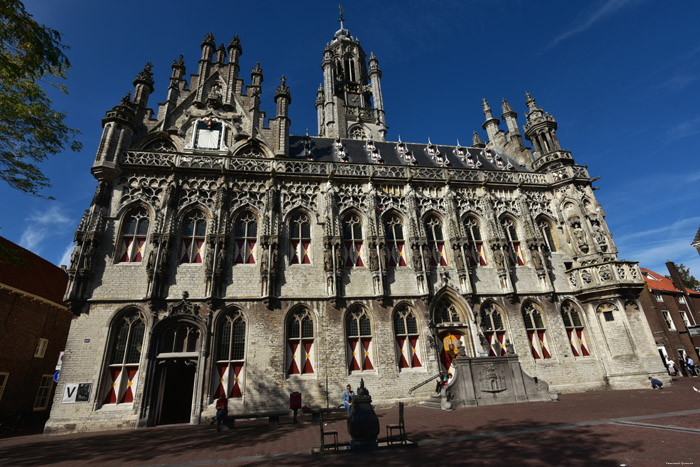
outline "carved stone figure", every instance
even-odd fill
[[[83,268],[89,270],[91,269],[93,256],[95,252],[95,248],[91,242],[83,258]]]
[[[214,255],[212,250],[211,245],[207,245],[207,252],[205,256],[205,268],[208,273],[212,270],[213,262]]]
[[[279,254],[277,241],[271,244],[272,252],[271,259],[272,257],[271,265],[271,269],[272,273],[276,273],[278,271],[279,263]]]
[[[147,270],[151,275],[153,271],[155,266],[155,252],[152,248],[151,250],[148,257],[147,264]]]
[[[493,254],[494,262],[498,270],[504,270],[505,268],[505,258],[503,253],[499,246],[495,246],[497,247],[493,249]]]
[[[263,245],[263,250],[261,260],[261,274],[264,276],[268,274],[269,248],[267,245]]]
[[[335,247],[336,269],[337,274],[342,274],[342,273],[344,266],[344,256],[342,252],[342,249],[340,244],[336,244]]]
[[[454,245],[453,250],[454,250],[454,254],[453,255],[456,261],[457,269],[459,270],[463,270],[465,269],[465,265],[462,253],[460,248],[459,245]]]
[[[330,244],[326,244],[324,250],[324,270],[328,272],[328,271],[332,271],[333,267],[332,247]]]
[[[224,242],[220,242],[219,247],[217,254],[216,265],[216,274],[221,275],[224,269],[226,256],[226,247]]]
[[[380,245],[381,261],[381,267],[382,271],[386,272],[388,268],[388,256],[387,249],[385,245]]]
[[[422,271],[422,264],[420,252],[418,246],[414,244],[412,244],[412,252],[413,266],[416,271]]]
[[[79,256],[80,256],[81,247],[82,246],[78,245],[74,248],[73,252],[71,256],[69,269],[75,269],[78,265]]]
[[[371,271],[375,271],[378,270],[378,257],[376,245],[377,244],[371,243],[369,245],[369,267]]]
[[[542,259],[539,250],[534,244],[531,248],[531,254],[533,265],[535,269],[540,270],[544,269],[544,267]]]

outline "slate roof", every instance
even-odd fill
[[[4,284],[62,305],[67,282],[67,276],[63,270],[44,259],[20,246],[0,236],[0,283]]]
[[[649,289],[652,290],[672,292],[681,293],[681,291],[676,288],[671,280],[648,269],[639,267],[640,269]],[[685,289],[689,294],[700,295],[700,292],[687,288]]]
[[[318,137],[290,135],[289,158],[308,160],[304,147],[308,137],[310,160],[328,162],[361,163],[379,163],[372,160],[366,148],[367,140],[342,139],[341,142],[345,149],[346,161],[341,161],[337,154],[335,139]],[[439,145],[432,144],[439,153],[449,161],[449,167],[456,168],[491,170],[495,171],[502,170],[521,172],[531,172],[527,168],[503,153],[492,149],[483,149],[471,147],[459,147],[470,155],[474,163],[470,165],[467,160],[463,160],[455,154],[457,146]],[[372,142],[378,150],[384,165],[413,165],[425,167],[444,167],[427,153],[428,142],[422,144],[418,143],[402,143],[415,159],[415,164],[410,163],[397,151],[398,142]],[[499,157],[502,163],[502,168],[497,163]],[[491,157],[487,157],[487,151],[491,151]]]

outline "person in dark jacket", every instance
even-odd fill
[[[225,393],[222,392],[216,402],[215,408],[217,412],[215,417],[210,424],[217,422],[217,431],[221,431],[221,426],[224,420],[228,413],[228,401],[226,397]]]
[[[663,389],[663,382],[657,379],[650,376],[649,375],[649,379],[651,383],[652,388],[655,389]]]

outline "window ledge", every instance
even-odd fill
[[[110,404],[104,404],[96,411],[107,411],[105,412],[112,411],[123,411],[133,409],[133,401],[132,403]]]

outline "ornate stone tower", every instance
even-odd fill
[[[319,90],[316,105],[318,117],[318,134],[323,137],[334,138],[372,139],[378,141],[385,141],[387,129],[380,82],[382,74],[376,58],[372,52],[367,66],[366,55],[358,40],[350,35],[348,30],[344,28],[341,9],[340,22],[341,26],[324,50],[322,65],[324,80]]]

